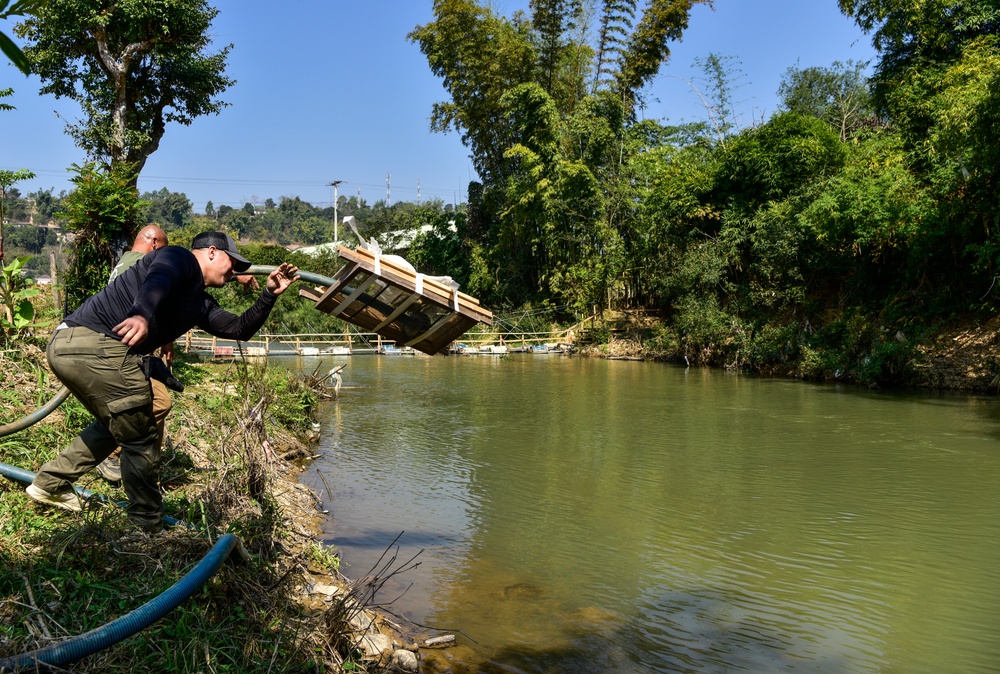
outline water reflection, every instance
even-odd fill
[[[1000,576],[994,567],[1000,549],[1000,460],[997,405],[992,399],[944,395],[888,394],[641,363],[535,356],[505,358],[372,358],[350,359],[340,400],[325,407],[321,455],[306,479],[322,493],[321,471],[334,494],[323,499],[333,512],[327,529],[355,577],[364,576],[401,531],[399,559],[420,553],[421,566],[385,587],[394,609],[420,622],[463,629],[483,671],[666,672],[686,671],[957,672],[995,671],[1000,659]]]

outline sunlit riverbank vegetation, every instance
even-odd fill
[[[597,16],[584,15],[585,2],[532,2],[531,11],[504,18],[482,1],[450,0],[435,3],[434,20],[409,35],[445,86],[446,98],[431,111],[433,130],[461,132],[479,176],[463,204],[368,204],[355,197],[339,197],[338,216],[354,215],[363,235],[378,237],[387,250],[400,250],[424,272],[450,274],[497,314],[543,310],[563,326],[608,310],[643,310],[659,317],[658,350],[690,361],[757,371],[786,371],[817,379],[844,378],[880,385],[910,382],[915,349],[954,322],[973,324],[994,314],[999,299],[1000,204],[997,200],[1000,63],[1000,10],[984,0],[936,3],[916,9],[899,1],[841,0],[840,7],[868,32],[879,52],[877,62],[788,69],[779,92],[782,106],[771,118],[746,121],[737,109],[739,60],[712,53],[700,61],[706,122],[676,126],[644,116],[644,91],[688,23],[692,2],[599,3]],[[334,210],[289,197],[236,207],[220,205],[195,216],[185,196],[164,190],[143,194],[142,218],[164,224],[179,244],[207,225],[224,228],[243,240],[291,246],[329,241]],[[46,242],[40,233],[13,226],[10,250],[43,253]],[[37,217],[59,219],[58,194],[32,193]],[[12,187],[7,201],[15,223],[31,209]],[[311,331],[308,317],[281,316],[290,331]],[[301,258],[301,265],[329,272],[336,259]],[[49,261],[41,254],[28,264],[44,270]],[[413,241],[397,233],[426,227]]]

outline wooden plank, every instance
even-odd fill
[[[381,267],[381,275],[385,280],[401,287],[410,292],[414,292],[416,288],[416,278],[415,274],[394,264],[387,263]],[[425,283],[423,295],[442,306],[453,308],[454,300],[451,289],[439,283]],[[362,249],[352,250],[342,247],[337,251],[342,258],[352,261],[368,271],[374,273],[374,255],[369,251]],[[479,305],[461,301],[463,293],[459,293],[459,310],[473,315],[477,321],[492,325],[492,313]]]
[[[326,288],[319,288],[307,287],[299,289],[299,296],[308,299],[318,302],[325,292]]]
[[[380,257],[380,265],[390,267],[400,273],[410,276],[415,283],[415,277],[414,273],[407,269],[398,265],[394,262]],[[430,277],[424,277],[424,284],[436,287],[441,292],[449,296],[452,294],[452,288]],[[478,299],[460,291],[458,292],[460,303],[464,300],[467,304],[479,305],[480,303]],[[374,269],[374,255],[370,250],[358,248],[354,252],[371,261]]]
[[[432,355],[447,349],[449,345],[477,323],[492,324],[492,313],[480,306],[477,300],[446,285],[428,278],[423,278],[421,293],[416,293],[417,274],[392,261],[379,258],[379,274],[375,275],[375,256],[365,249],[351,249],[341,246],[337,252],[346,265],[335,275],[334,284],[324,290],[317,288],[300,289],[300,295],[314,299],[317,309],[328,313],[343,311],[341,318],[399,344],[408,344],[421,351]],[[376,280],[384,288],[395,289],[388,301],[381,296],[383,291],[367,287]],[[420,317],[415,310],[434,321],[434,328],[420,324]],[[409,296],[401,299],[399,292]]]

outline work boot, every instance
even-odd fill
[[[72,488],[53,494],[32,484],[26,488],[26,494],[34,500],[42,504],[55,506],[70,511],[79,512],[82,510],[81,499]]]
[[[122,477],[120,460],[116,457],[109,457],[102,462],[97,466],[97,470],[103,479],[116,486],[121,485]]]

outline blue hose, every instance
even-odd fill
[[[72,638],[64,642],[26,653],[0,660],[0,673],[19,671],[23,669],[36,670],[39,665],[64,666],[117,643],[148,627],[174,609],[201,587],[218,569],[228,556],[239,543],[239,539],[232,533],[224,534],[209,552],[196,566],[161,595],[135,610],[98,628]]]
[[[0,476],[8,477],[26,484],[30,484],[35,479],[36,473],[8,464],[0,462]],[[82,500],[92,500],[104,503],[114,503],[119,506],[125,508],[129,504],[119,501],[112,501],[105,496],[73,484],[73,488]],[[181,524],[187,524],[181,521],[168,516],[163,516],[163,522],[169,526],[175,526]]]
[[[41,664],[59,666],[68,664],[106,648],[146,628],[175,608],[204,584],[234,549],[241,561],[249,560],[249,555],[238,537],[230,533],[222,536],[204,558],[189,572],[161,595],[129,613],[101,627],[58,644],[16,656],[0,659],[0,674],[25,668],[35,669]],[[0,475],[26,483],[31,483],[36,474],[21,468],[0,462]],[[84,499],[109,500],[104,496],[74,485],[76,492]],[[192,526],[165,515],[162,521],[171,526],[181,525]],[[118,502],[123,507],[128,504]]]

